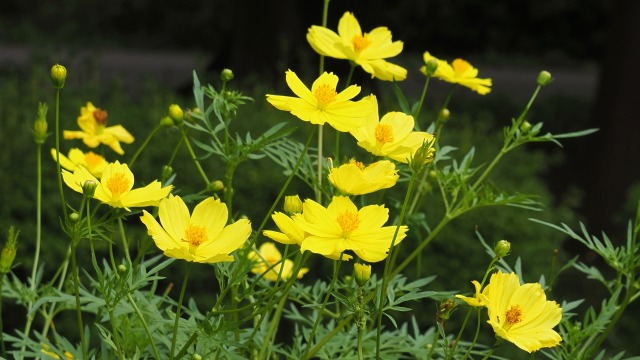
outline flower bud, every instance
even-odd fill
[[[76,222],[80,219],[80,215],[76,212],[74,212],[68,215],[70,221],[75,223]]]
[[[548,71],[541,71],[538,76],[537,81],[538,85],[542,86],[546,86],[547,85],[553,81],[553,79],[551,75]]]
[[[526,134],[527,133],[531,130],[532,126],[529,122],[525,120],[520,126],[520,128],[521,132]]]
[[[354,277],[355,279],[357,284],[361,287],[365,285],[367,283],[371,276],[371,266],[366,264],[360,263],[354,263]]]
[[[168,116],[164,116],[160,121],[160,125],[164,127],[171,127],[175,125],[175,124],[174,120],[170,117]]]
[[[443,301],[438,305],[438,311],[437,316],[440,322],[441,321],[448,320],[453,312],[456,308],[456,301],[452,299],[447,299]]]
[[[191,358],[193,360],[201,360],[203,359],[201,355],[197,353],[194,353]]]
[[[14,227],[12,226],[9,228],[7,240],[4,246],[0,255],[0,273],[5,274],[9,273],[13,264],[17,251],[17,238],[19,234],[19,231],[15,231]]]
[[[184,113],[180,106],[176,104],[173,104],[169,106],[168,114],[170,118],[178,124],[181,123],[184,118]]]
[[[443,108],[439,111],[438,116],[438,121],[444,122],[448,121],[450,117],[450,113],[449,109],[445,108]]]
[[[193,114],[201,114],[201,112],[199,108],[197,107],[194,108],[186,111],[184,116],[185,120],[190,122],[195,124],[196,120],[193,116]]]
[[[162,183],[165,183],[173,174],[173,168],[169,165],[164,165],[162,168],[161,177]]]
[[[57,64],[51,68],[50,75],[52,82],[53,86],[57,89],[62,89],[64,86],[67,74],[67,71],[65,67],[61,65]]]
[[[94,180],[87,180],[82,184],[83,194],[84,196],[88,198],[93,198],[97,187],[98,186],[98,182]]]
[[[232,70],[226,68],[222,70],[221,75],[221,80],[225,82],[227,82],[233,79],[234,77]]]
[[[425,67],[427,77],[433,75],[436,71],[438,67],[438,61],[435,59],[432,58],[427,61]]]
[[[285,196],[284,203],[284,210],[288,215],[292,215],[298,213],[302,213],[303,208],[301,199],[300,199],[298,195],[292,195],[288,196]]]
[[[43,144],[47,136],[47,132],[48,126],[46,119],[47,109],[47,105],[44,103],[39,103],[38,112],[38,116],[34,124],[34,141],[38,144]]]
[[[511,246],[510,242],[506,240],[501,240],[496,243],[494,247],[495,257],[497,258],[501,258],[506,256],[510,253]]]
[[[422,145],[416,150],[411,159],[409,165],[413,173],[416,174],[421,172],[424,166],[432,162],[434,158],[434,154],[433,141],[431,142],[424,141]]]
[[[122,274],[126,273],[128,269],[126,265],[122,264],[119,264],[117,267],[117,271],[121,274]]]

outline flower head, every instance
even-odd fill
[[[81,150],[77,148],[72,148],[69,152],[67,157],[62,154],[59,154],[60,166],[70,171],[74,171],[77,166],[82,166],[88,170],[90,174],[98,178],[100,178],[108,163],[103,156],[96,154],[91,151],[85,153]],[[54,160],[56,160],[58,154],[54,147],[51,150],[51,154]]]
[[[471,282],[475,288],[475,294],[473,297],[469,297],[461,295],[456,295],[456,297],[462,300],[470,306],[477,307],[482,307],[486,306],[487,301],[486,295],[481,292],[481,284],[475,280]]]
[[[134,137],[122,126],[118,125],[107,127],[107,112],[94,106],[91,102],[87,102],[86,106],[81,108],[81,113],[77,120],[79,126],[82,131],[72,131],[66,130],[62,133],[65,139],[82,139],[86,146],[93,148],[97,147],[101,143],[107,145],[120,155],[125,154],[119,142],[130,144],[134,141]]]
[[[364,71],[381,80],[388,81],[403,81],[407,75],[407,70],[397,65],[388,62],[384,59],[399,55],[403,48],[403,44],[400,40],[392,42],[392,33],[385,27],[378,27],[367,33],[363,33],[359,23],[351,12],[346,12],[339,21],[337,34],[333,31],[321,26],[313,26],[308,30],[307,39],[312,48],[321,55],[339,59],[347,59],[361,66]]]
[[[328,176],[329,181],[344,194],[359,195],[370,193],[383,189],[389,188],[395,185],[399,177],[398,172],[393,162],[386,160],[379,161],[366,166],[360,162],[351,159],[348,163],[342,165],[337,168],[331,167]]]
[[[433,76],[447,82],[461,85],[466,87],[479,94],[484,95],[491,92],[492,80],[488,78],[482,79],[477,77],[478,75],[478,69],[474,67],[468,62],[462,59],[456,59],[450,64],[445,61],[436,58],[430,55],[429,52],[424,52],[423,57],[425,64],[433,60],[437,61],[438,65]],[[422,73],[427,74],[426,65],[420,68]]]
[[[117,160],[116,162],[107,164],[100,180],[97,180],[87,169],[82,166],[77,166],[73,173],[62,169],[62,175],[65,182],[71,189],[79,193],[83,193],[83,184],[89,180],[96,181],[98,184],[95,190],[94,198],[115,208],[123,208],[129,212],[131,207],[136,207],[157,206],[161,199],[165,198],[173,188],[172,186],[162,187],[160,182],[156,180],[142,188],[133,189],[134,181],[134,175],[126,164],[120,164]]]
[[[195,206],[192,215],[180,196],[170,196],[162,200],[159,205],[159,224],[149,212],[144,211],[140,219],[146,226],[157,247],[167,256],[192,262],[211,263],[234,260],[230,254],[242,246],[251,234],[251,225],[248,219],[241,219],[227,226],[228,212],[226,205],[219,200],[212,197],[207,198]]]
[[[289,70],[286,73],[286,82],[297,97],[292,97],[266,94],[267,101],[280,110],[287,111],[304,121],[321,125],[328,123],[338,131],[345,132],[353,130],[363,125],[367,116],[373,111],[372,105],[368,97],[358,101],[350,101],[360,93],[360,87],[353,84],[341,92],[337,92],[338,77],[332,73],[324,73],[312,83],[311,91],[307,88],[293,71]]]
[[[255,262],[251,271],[256,274],[264,274],[264,279],[272,281],[277,281],[279,274],[283,280],[289,279],[293,274],[294,262],[288,259],[283,260],[280,252],[277,248],[274,243],[267,242],[262,244],[257,251],[251,251],[248,256],[248,258]],[[307,268],[301,268],[296,276],[299,279],[310,270]]]
[[[406,236],[407,227],[383,226],[388,219],[388,209],[379,205],[371,205],[358,209],[348,197],[342,196],[334,196],[327,208],[310,199],[305,200],[302,214],[294,216],[294,223],[308,235],[301,244],[301,251],[307,250],[326,256],[342,253],[347,250],[351,250],[364,261],[371,262],[377,262],[385,259],[397,231],[395,244],[400,243]]]
[[[408,163],[410,158],[415,154],[416,150],[422,146],[424,142],[431,143],[434,141],[434,136],[428,133],[413,131],[414,127],[414,120],[412,116],[399,112],[390,112],[386,114],[379,121],[377,110],[375,110],[369,117],[365,126],[351,132],[358,142],[358,145],[374,155],[381,156],[385,156],[402,163]],[[377,109],[377,102],[374,96],[372,96],[376,109]]]

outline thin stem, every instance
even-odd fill
[[[482,360],[486,360],[490,358],[491,356],[495,351],[497,347],[493,347],[482,359]]]
[[[118,333],[118,329],[115,322],[115,315],[113,311],[113,310],[109,304],[107,304],[107,308],[109,315],[110,323],[112,328],[113,340],[119,360],[124,360],[124,356],[122,350],[120,342],[120,337]]]
[[[83,359],[87,359],[87,350],[85,337],[84,332],[84,328],[82,318],[82,312],[79,291],[79,279],[77,263],[76,258],[76,246],[72,244],[71,262],[72,260],[72,272],[74,280],[74,291],[76,303],[76,310],[79,332],[80,337],[83,356]]]
[[[61,266],[54,277],[54,278],[59,275],[60,277],[57,287],[57,290],[60,291],[65,283],[68,266],[70,261],[71,253],[71,245],[67,249],[67,253],[63,262]],[[42,332],[42,337],[46,338],[52,320],[54,315],[54,310],[57,303],[52,303],[49,310],[46,314]],[[28,334],[30,327],[31,323],[34,318],[33,314],[27,318],[27,322],[24,333]],[[20,352],[24,352],[26,344],[23,344],[23,347]],[[51,284],[52,283],[56,280],[52,280]]]
[[[314,190],[315,194],[316,202],[321,203],[322,201],[322,192],[321,192],[323,176],[322,176],[323,142],[323,125],[318,125],[318,136],[317,159],[317,185]]]
[[[187,283],[189,274],[193,262],[188,262],[184,277],[182,286],[178,302],[178,306],[176,310],[174,325],[172,339],[170,354],[170,359],[173,360],[174,356],[177,338],[178,328],[179,323],[182,304],[185,293]]]
[[[473,339],[462,360],[464,360],[468,358],[470,354],[476,343],[479,336],[481,321],[481,313],[478,308],[477,315],[477,323],[475,335]],[[459,339],[456,339],[456,345],[459,341]]]
[[[425,100],[428,87],[431,76],[427,74],[425,81],[425,82],[418,106],[414,114],[413,115],[415,123],[416,124],[418,124],[418,119],[424,100]]]
[[[62,183],[63,183],[62,179],[60,159],[60,128],[59,113],[60,93],[60,89],[56,89],[55,112],[55,128],[56,150],[56,160],[57,172],[58,186],[61,203],[62,208],[64,216],[64,221],[67,221],[68,216],[67,211],[64,195]]]
[[[118,222],[121,240],[122,240],[122,244],[126,259],[128,264],[131,264],[131,260],[129,250],[129,246],[124,229],[124,228],[121,217],[118,217]],[[114,267],[114,271],[116,270]]]
[[[343,327],[344,327],[351,322],[353,315],[349,315],[336,324],[335,328],[330,331],[308,352],[308,358],[312,358],[319,350],[337,334],[341,332]]]
[[[190,346],[194,343],[197,338],[199,333],[196,330],[190,337],[180,350],[176,356],[176,359],[182,359]]]
[[[3,302],[2,296],[3,284],[5,274],[4,273],[0,273],[0,348],[1,354],[3,358],[6,358],[6,350],[4,341],[3,330],[2,304]]]
[[[138,316],[140,320],[147,335],[149,341],[152,347],[154,355],[156,359],[160,359],[161,358],[158,352],[154,339],[144,318],[143,315],[137,306],[135,302],[130,293],[127,293],[127,297],[134,310]]]
[[[258,359],[267,359],[269,358],[268,354],[266,357],[265,355],[272,341],[272,338],[277,328],[284,308],[284,304],[286,303],[287,297],[284,293],[281,298],[277,308],[270,322],[270,325],[267,333],[263,341],[263,344],[258,355]],[[282,269],[285,266],[281,266]]]
[[[147,137],[145,140],[132,157],[127,166],[131,169],[133,166],[138,157],[141,153],[146,147],[155,134],[157,133],[162,126],[159,122],[156,126]]]
[[[34,261],[32,271],[31,278],[35,280],[38,265],[41,245],[41,232],[42,192],[42,153],[41,155],[42,145],[37,143],[37,178],[36,211],[36,245],[34,257]],[[32,280],[30,290],[35,293],[35,281]]]
[[[206,185],[209,185],[210,182],[208,178],[196,156],[194,151],[189,142],[185,132],[184,127],[180,127],[182,138],[191,157],[191,159],[205,182]]]

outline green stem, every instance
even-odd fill
[[[121,240],[122,240],[122,244],[125,255],[128,265],[131,264],[131,260],[129,251],[129,247],[121,217],[118,217],[118,222]],[[118,270],[114,268],[114,271]]]
[[[64,195],[62,183],[63,183],[62,178],[60,159],[60,128],[59,113],[60,93],[60,89],[56,89],[55,112],[55,127],[56,149],[56,158],[57,174],[58,186],[61,203],[62,208],[64,216],[64,221],[66,222],[68,218],[67,210]]]
[[[41,153],[42,145],[37,143],[37,175],[36,214],[36,247],[34,257],[34,261],[32,269],[31,279],[33,280],[31,283],[31,291],[35,293],[35,280],[39,261],[39,257],[41,245],[41,232],[42,228],[41,224],[42,200],[42,157]]]
[[[210,182],[208,178],[196,156],[194,151],[189,142],[185,132],[184,127],[180,127],[182,138],[191,157],[191,159],[194,163],[201,176],[205,182],[206,185],[208,186]]]
[[[316,202],[321,203],[322,201],[322,192],[321,192],[323,176],[322,175],[322,167],[323,139],[323,125],[318,125],[318,136],[317,159],[317,184],[314,190],[315,194]]]
[[[357,346],[358,356],[358,360],[362,360],[364,359],[363,352],[363,334],[365,330],[365,329],[358,327],[357,340]]]
[[[140,147],[138,148],[136,152],[131,159],[128,164],[128,166],[130,169],[134,166],[133,165],[141,153],[146,147],[155,134],[157,133],[162,126],[159,122],[156,126],[147,137]]]
[[[227,164],[225,172],[225,185],[224,190],[225,202],[228,208],[228,213],[230,214],[229,218],[229,222],[233,222],[233,197],[234,193],[233,184],[233,179],[235,171],[238,165],[236,161],[232,161]]]
[[[184,277],[182,286],[181,291],[178,302],[178,306],[176,310],[172,339],[170,354],[170,359],[173,360],[174,356],[177,338],[178,328],[179,323],[182,304],[186,289],[186,285],[188,280],[189,273],[193,262],[188,262]]]
[[[470,354],[476,343],[479,336],[481,321],[481,313],[478,308],[477,314],[478,312],[477,319],[477,323],[475,335],[469,347],[465,353],[463,359],[461,360],[464,360],[468,358]],[[459,341],[459,339],[456,339],[456,345]],[[452,350],[455,351],[455,349]]]
[[[275,333],[277,328],[284,308],[285,302],[286,304],[287,296],[282,295],[280,301],[272,319],[271,318],[268,331],[263,341],[263,344],[258,355],[258,359],[267,359],[270,357],[265,353],[269,350],[269,346],[272,342],[272,338]]]
[[[3,283],[5,274],[4,273],[0,273],[0,348],[1,354],[3,358],[6,358],[6,350],[4,341],[3,330],[2,304],[3,302]]]
[[[418,119],[424,100],[425,100],[428,87],[431,76],[427,75],[425,81],[424,87],[423,88],[418,106],[414,114],[413,115],[416,126],[418,123]]]
[[[308,358],[312,358],[319,350],[337,334],[341,332],[343,327],[344,327],[352,321],[352,315],[348,315],[336,324],[335,328],[330,331],[308,352]]]
[[[190,346],[194,343],[198,336],[198,332],[194,332],[180,350],[176,356],[176,359],[182,359]]]
[[[67,253],[64,260],[59,269],[55,274],[54,278],[59,275],[60,277],[57,287],[58,292],[59,290],[60,292],[66,280],[66,276],[71,255],[71,245],[67,249]],[[50,305],[50,310],[46,314],[43,327],[42,333],[42,337],[46,338],[50,326],[55,312],[56,302]],[[28,334],[32,322],[34,318],[33,312],[27,319],[27,324],[26,324],[24,333]],[[23,344],[23,348],[20,349],[23,354],[26,344]],[[56,282],[53,279],[51,283]]]
[[[74,279],[74,291],[76,303],[76,310],[79,332],[80,337],[83,356],[83,359],[87,359],[87,350],[85,337],[84,332],[84,328],[82,318],[82,311],[79,292],[79,277],[77,264],[76,257],[76,246],[75,243],[72,247],[71,259],[72,263],[72,272]]]
[[[120,342],[120,338],[118,333],[118,329],[115,322],[115,315],[113,311],[113,310],[109,304],[107,304],[107,308],[109,315],[110,323],[112,328],[113,340],[119,360],[124,360],[124,357]]]
[[[158,352],[154,339],[144,318],[143,315],[137,306],[135,302],[130,293],[127,293],[127,297],[134,310],[138,316],[140,320],[147,335],[150,344],[151,344],[155,358],[159,359],[161,358]]]
[[[440,334],[440,331],[436,330],[434,330],[434,339],[431,345],[427,359],[427,360],[431,360],[432,357],[435,350],[437,346]]]
[[[495,351],[497,347],[493,347],[482,359],[482,360],[486,360],[490,358],[491,356]]]

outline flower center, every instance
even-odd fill
[[[360,170],[364,170],[365,169],[365,165],[361,162],[354,159],[350,159],[349,162],[349,164],[353,164],[357,166]]]
[[[106,126],[107,122],[107,112],[101,109],[97,108],[93,113],[93,116],[97,124],[102,126]]]
[[[337,94],[335,88],[325,84],[319,86],[315,89],[314,94],[317,100],[319,109],[324,110],[326,106],[333,102]]]
[[[102,162],[103,158],[103,157],[94,153],[90,151],[86,153],[84,158],[86,165],[90,168],[92,168],[96,166]]]
[[[378,124],[375,129],[375,137],[377,141],[383,144],[388,143],[394,142],[393,129],[390,125],[386,124]]]
[[[371,44],[371,41],[367,38],[367,34],[362,35],[355,35],[352,39],[352,43],[354,47],[355,53],[359,53],[366,48]]]
[[[508,326],[521,322],[523,319],[523,314],[522,309],[519,305],[515,304],[517,305],[512,305],[506,312],[505,317],[506,315],[506,323]]]
[[[189,224],[185,231],[184,239],[182,240],[189,243],[189,252],[193,254],[196,251],[197,247],[207,240],[206,230],[204,227],[191,224]]]
[[[130,184],[129,180],[126,178],[124,173],[115,173],[108,179],[105,186],[112,193],[112,197],[117,198],[125,192],[129,191],[132,184]]]
[[[463,74],[472,67],[470,63],[462,59],[454,59],[452,63],[452,68],[453,68],[456,75],[461,75]]]
[[[350,233],[358,228],[360,221],[357,213],[354,213],[347,211],[337,216],[337,221],[341,228],[344,234],[349,235]]]

